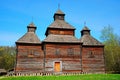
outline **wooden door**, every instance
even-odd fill
[[[60,72],[60,62],[55,62],[54,67],[55,72]]]

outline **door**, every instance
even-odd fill
[[[55,62],[54,67],[55,72],[60,72],[60,62]]]

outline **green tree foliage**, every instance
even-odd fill
[[[119,41],[120,37],[119,36],[115,34],[112,27],[110,26],[106,26],[108,27],[104,27],[104,28],[101,32],[101,39],[105,45],[105,58],[106,70],[110,72],[111,71],[116,73],[120,73],[120,39]]]
[[[1,46],[0,49],[0,68],[8,70],[13,69],[15,64],[15,53],[16,55],[15,47]]]

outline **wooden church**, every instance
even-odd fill
[[[33,73],[48,72],[53,73],[73,72],[78,72],[97,73],[105,73],[104,54],[104,45],[94,38],[90,33],[90,29],[86,26],[85,25],[81,31],[81,38],[79,39],[78,40],[75,36],[75,28],[71,25],[65,21],[65,15],[59,8],[56,13],[55,13],[53,17],[54,19],[53,23],[52,23],[47,27],[45,35],[46,35],[46,38],[42,41],[38,38],[35,32],[37,28],[32,21],[27,27],[27,33],[24,35],[19,39],[16,42],[17,51],[16,60],[15,72],[18,73]]]

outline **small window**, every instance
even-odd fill
[[[59,16],[58,15],[59,19],[63,20],[63,16]]]
[[[60,49],[57,48],[55,51],[55,54],[58,55],[60,54]]]
[[[28,53],[28,57],[34,57],[34,50],[29,50]]]
[[[89,53],[89,58],[94,58],[94,54],[91,50]]]
[[[69,48],[68,51],[68,55],[73,55],[74,53],[74,49],[73,48]]]

